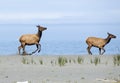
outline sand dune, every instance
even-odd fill
[[[113,61],[114,60],[112,55],[96,56],[91,56],[85,55],[79,56],[75,55],[63,56],[50,56],[52,55],[46,56],[26,56],[15,55],[11,56],[0,56],[0,83],[11,83],[24,82],[28,81],[30,83],[117,83],[120,79],[120,66],[115,65]],[[62,58],[61,60],[62,61],[62,59],[66,61],[65,62],[63,61],[60,65],[60,58]]]

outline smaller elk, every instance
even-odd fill
[[[21,36],[19,40],[21,44],[18,48],[19,54],[20,54],[21,47],[23,50],[23,55],[26,55],[27,54],[25,50],[25,46],[28,45],[36,45],[37,49],[30,54],[31,55],[37,52],[38,51],[39,53],[41,49],[41,45],[39,43],[42,36],[42,31],[46,30],[48,28],[43,27],[39,25],[35,27],[38,27],[38,33],[36,34],[26,34]]]
[[[116,38],[116,36],[112,34],[108,33],[107,32],[108,36],[108,37],[104,39],[100,38],[92,37],[88,37],[86,41],[87,45],[88,45],[87,50],[90,55],[92,55],[92,52],[90,51],[91,47],[95,47],[99,48],[99,54],[102,55],[103,55],[105,51],[104,46],[110,42],[111,38]],[[101,50],[102,48],[103,52],[101,54]]]

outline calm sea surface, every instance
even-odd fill
[[[34,54],[37,55],[82,55],[87,54],[87,49],[86,51],[87,46],[85,42],[86,38],[90,36],[94,36],[104,38],[108,37],[107,36],[107,32],[109,32],[117,36],[117,38],[116,39],[112,39],[110,43],[105,46],[106,51],[105,54],[120,54],[120,24],[43,24],[41,25],[47,27],[47,30],[43,32],[42,38],[40,42],[42,46],[41,52],[39,53]],[[23,34],[33,33],[33,34],[37,32],[37,30],[36,25],[32,24],[1,24],[0,27],[0,55],[11,55],[18,54],[18,46],[20,45],[19,40],[18,42],[20,36]],[[26,46],[26,50],[29,54],[30,53],[36,49],[36,46]],[[98,49],[93,47],[91,50],[93,54],[98,54]]]

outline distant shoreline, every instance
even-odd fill
[[[0,54],[0,56],[113,56],[120,55],[119,53],[115,54],[102,54],[104,55],[95,54],[91,55],[87,54],[37,54],[29,55],[25,55],[19,54],[21,55],[17,54]]]

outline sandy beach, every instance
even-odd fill
[[[114,57],[116,56],[110,55],[105,55],[101,56],[97,55],[98,56],[82,55],[68,55],[61,56],[63,55],[57,56],[50,56],[52,55],[46,56],[34,56],[36,55],[30,56],[26,56],[15,55],[11,56],[0,56],[0,83],[15,83],[20,82],[29,81],[29,83],[119,83],[120,79],[120,66],[117,65],[120,65],[114,62]]]

